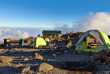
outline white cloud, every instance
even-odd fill
[[[0,27],[0,35],[1,33],[0,38],[0,42],[3,42],[3,39],[9,38],[14,39],[19,39],[24,38],[22,39],[27,38],[29,38],[27,37],[33,36],[37,37],[38,34],[41,34],[42,37],[42,30],[50,30],[48,29],[52,30],[52,28],[34,28],[24,27],[26,28],[22,27]],[[1,30],[2,30],[2,31],[1,32]],[[10,31],[9,32],[9,30],[10,30]]]
[[[94,29],[101,30],[107,34],[109,34],[110,36],[110,29],[109,31],[110,27],[110,13],[104,12],[98,12],[95,14],[94,15],[91,11],[89,14],[89,16],[85,16],[82,20],[76,22],[76,24],[73,24],[73,27],[68,27],[68,23],[66,26],[65,24],[62,26],[56,26],[55,29],[60,30],[64,33],[72,31],[75,32],[79,31],[86,32],[88,30]],[[61,23],[60,25],[62,25]]]
[[[1,35],[12,30],[8,29],[0,29],[0,35]]]
[[[92,29],[96,29],[101,30],[108,34],[110,34],[109,27],[110,29],[110,13],[104,12],[99,12],[95,14],[92,14],[92,16],[90,12],[90,15],[90,16],[83,19],[82,23],[81,21],[82,26],[79,28],[83,31],[86,31]]]
[[[29,33],[27,32],[23,32],[19,30],[15,31],[11,31],[11,29],[0,29],[0,42],[3,42],[3,39],[9,38],[14,39],[21,39],[28,38],[29,37]]]
[[[21,39],[28,38],[29,37],[29,33],[27,32],[21,32],[20,30],[16,30],[18,31],[14,32],[14,38],[17,39]]]

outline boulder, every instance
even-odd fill
[[[28,61],[29,59],[28,58],[24,58],[24,61]]]
[[[0,53],[4,51],[4,49],[0,49]]]
[[[53,69],[53,66],[46,63],[41,63],[39,67],[39,71],[44,72],[46,72]]]
[[[11,57],[5,56],[0,56],[0,62],[3,63],[11,63],[13,61]]]
[[[25,73],[30,71],[30,66],[25,66],[27,67],[22,67],[18,68],[17,72],[20,73]]]
[[[35,53],[35,55],[34,59],[37,60],[43,60],[43,56],[39,55],[41,54]]]

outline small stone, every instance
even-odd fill
[[[24,56],[21,56],[21,58],[24,58]]]
[[[34,65],[38,66],[40,64],[37,63]]]
[[[55,46],[57,44],[54,43],[53,45]]]
[[[40,63],[39,70],[39,71],[44,72],[46,72],[53,69],[53,66],[46,63],[42,63],[41,65]]]
[[[72,41],[68,40],[66,42],[65,40],[66,47],[68,47],[72,46]]]
[[[14,53],[15,54],[17,54],[16,50]]]
[[[25,57],[24,61],[28,61],[30,59],[26,58]]]
[[[35,55],[34,59],[37,60],[43,60],[43,56],[39,55],[41,54],[35,53]]]
[[[0,49],[0,53],[4,51],[4,49]]]
[[[54,57],[57,57],[55,56],[57,55],[53,54]]]
[[[34,74],[34,71],[33,70],[29,70],[28,73],[29,74]]]
[[[56,55],[60,55],[60,52],[56,52]]]
[[[51,61],[51,59],[47,59],[47,61]]]

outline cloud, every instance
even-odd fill
[[[28,38],[29,37],[29,33],[27,32],[21,32],[20,30],[16,30],[18,31],[15,31],[13,35],[15,39],[21,39]]]
[[[108,34],[110,34],[109,30],[110,26],[110,13],[104,12],[99,12],[95,14],[94,14],[91,15],[91,12],[89,17],[85,17],[81,23],[82,24],[82,28],[80,27],[82,31],[86,31],[92,29],[98,29],[103,31]]]
[[[67,25],[69,24],[56,24],[55,26],[55,30],[61,30],[63,32],[61,33],[66,33],[72,31],[74,29],[72,28],[71,28]],[[63,26],[58,26],[61,25]]]
[[[0,35],[1,35],[12,30],[8,29],[0,29]]]
[[[74,24],[73,23],[73,27],[69,27],[67,23],[66,25],[64,24],[61,26],[56,26],[55,28],[56,30],[60,30],[64,33],[73,31],[74,32],[79,32],[77,31],[84,32],[88,30],[95,29],[101,30],[107,34],[110,34],[109,27],[110,29],[110,13],[104,12],[98,12],[95,14],[94,15],[91,11],[89,14],[89,16],[85,16],[82,20],[78,21]],[[62,24],[58,24],[56,25],[60,25]]]
[[[19,39],[23,38],[21,39],[28,38],[29,37],[29,33],[27,32],[23,32],[19,30],[15,31],[11,31],[11,29],[0,29],[0,42],[3,42],[3,39],[8,38],[15,39]]]
[[[9,38],[14,39],[19,39],[24,38],[22,39],[27,38],[29,38],[27,37],[33,36],[37,37],[38,34],[41,34],[42,37],[42,30],[52,30],[52,28],[39,28],[25,27],[0,27],[0,42],[3,42],[3,39]]]

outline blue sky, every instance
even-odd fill
[[[79,20],[83,19],[84,17],[89,15],[89,12],[97,13],[98,12],[110,12],[110,0],[0,0],[0,27],[43,27],[50,28],[55,27],[55,24],[69,24],[69,26],[73,26],[71,25]]]

